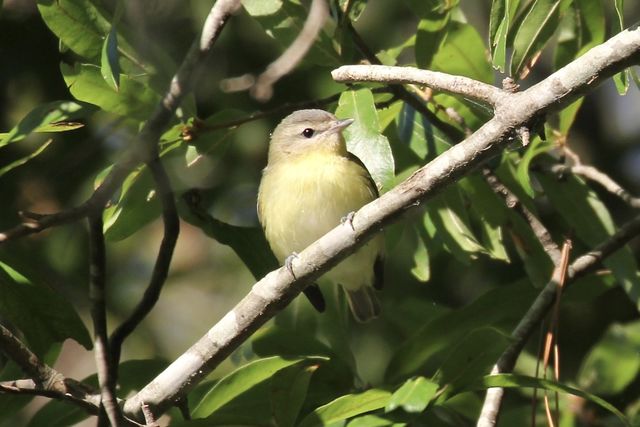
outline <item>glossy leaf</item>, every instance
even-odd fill
[[[640,369],[640,360],[637,356],[640,352],[640,322],[636,321],[625,325],[617,324],[611,325],[605,334],[593,347],[584,360],[578,375],[578,382],[582,388],[601,395],[614,395],[622,392],[636,377]]]
[[[67,47],[80,56],[92,60],[97,60],[100,54],[103,38],[110,31],[110,23],[103,13],[96,8],[91,0],[38,0],[38,8],[43,19],[47,25],[61,41]]]
[[[429,214],[429,219],[435,228],[437,234],[442,240],[453,255],[461,262],[468,264],[481,253],[489,253],[479,242],[477,238],[474,234],[470,225],[467,208],[457,185],[445,189],[439,194],[431,199],[427,205],[427,210]]]
[[[56,101],[39,105],[30,112],[9,132],[0,137],[0,147],[23,139],[32,132],[62,132],[77,129],[85,125],[77,120],[89,118],[96,110],[94,106],[82,102],[70,101]]]
[[[447,34],[445,39],[440,48],[433,59],[433,70],[446,72],[452,74],[465,76],[488,83],[493,83],[493,71],[486,54],[487,48],[482,38],[477,31],[472,25],[456,21],[452,21],[447,28]]]
[[[571,176],[559,180],[541,174],[537,176],[552,204],[570,227],[575,231],[577,235],[587,246],[592,248],[606,240],[614,233],[615,229],[612,219],[608,210],[598,197],[583,181]],[[604,259],[603,264],[610,269],[631,300],[636,306],[640,306],[640,280],[636,273],[638,269],[635,259],[630,249],[626,246]]]
[[[502,72],[506,69],[506,62],[508,42],[508,35],[510,30],[517,10],[520,2],[519,0],[493,0],[490,14],[490,23],[489,40],[491,51],[492,62],[494,67]]]
[[[254,392],[263,386],[270,390],[273,383],[273,376],[285,368],[296,366],[299,370],[304,370],[311,366],[323,362],[326,358],[318,357],[292,358],[287,359],[276,356],[250,362],[234,371],[217,382],[202,399],[196,404],[192,414],[194,418],[215,417],[212,419],[232,419],[237,414],[236,423],[244,423],[250,420],[264,420],[265,410],[269,413],[271,409],[270,399],[259,399]]]
[[[96,105],[106,111],[122,116],[142,121],[148,119],[150,115],[160,100],[160,96],[145,83],[132,78],[126,75],[121,75],[119,91],[115,92],[104,80],[99,67],[92,65],[77,65],[73,68],[63,63],[60,68],[65,81],[71,93],[76,99]]]
[[[510,71],[511,75],[520,78],[525,78],[530,69],[536,62],[542,49],[552,36],[558,27],[561,10],[567,5],[567,0],[535,0],[528,9],[524,18],[517,30],[513,43],[513,53],[511,59],[511,66]]]
[[[0,262],[0,312],[3,318],[7,320],[24,334],[27,342],[32,351],[41,356],[55,343],[60,343],[68,338],[72,338],[89,350],[92,345],[92,340],[85,326],[75,310],[65,297],[46,285],[34,283],[5,263]]]
[[[414,413],[421,413],[435,396],[439,387],[438,383],[432,381],[424,377],[416,377],[408,380],[399,388],[394,392],[385,408],[385,412],[390,412],[398,408],[402,408],[405,412]]]
[[[346,91],[341,95],[336,113],[339,118],[352,118],[356,121],[345,129],[344,133],[347,143],[348,150],[358,157],[366,166],[378,187],[387,190],[389,189],[394,176],[394,161],[388,139],[381,133],[378,119],[378,115],[370,89],[362,88],[360,89]]]
[[[101,53],[101,65],[100,70],[103,78],[109,87],[116,91],[119,89],[120,73],[120,69],[118,61],[118,55],[117,34],[113,26],[104,40]]]
[[[273,417],[276,425],[285,427],[290,426],[294,426],[306,397],[311,377],[318,368],[318,364],[308,366],[303,369],[299,369],[295,366],[290,368],[283,369],[275,373],[271,380],[271,397]]]
[[[318,408],[306,416],[297,427],[320,427],[343,421],[355,416],[379,409],[384,408],[388,402],[391,395],[388,391],[377,389],[371,389],[361,393],[345,395],[338,398]]]

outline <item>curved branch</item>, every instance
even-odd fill
[[[434,90],[459,95],[482,102],[494,107],[508,94],[496,87],[470,78],[433,71],[407,67],[376,65],[346,65],[332,71],[332,76],[334,80],[345,83],[362,82],[374,82],[392,84],[415,84],[427,86]]]
[[[528,124],[541,114],[558,109],[574,100],[582,93],[595,87],[594,83],[610,76],[640,56],[640,29],[623,31],[552,75],[542,82],[524,92],[510,94],[498,103],[495,116],[468,138],[440,155],[396,187],[356,212],[350,225],[339,225],[300,253],[292,262],[295,280],[287,268],[281,268],[270,273],[254,285],[250,293],[246,296],[196,343],[136,395],[126,401],[124,410],[127,414],[140,416],[141,403],[145,402],[156,416],[191,389],[255,331],[300,293],[303,288],[364,244],[384,226],[396,221],[405,211],[426,201],[447,185],[467,174],[509,145],[517,129]]]

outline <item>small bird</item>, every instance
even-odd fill
[[[281,121],[272,134],[269,149],[267,165],[263,172],[258,194],[258,216],[268,242],[279,262],[284,263],[288,257],[302,250],[342,222],[349,219],[349,215],[378,197],[378,190],[365,165],[354,155],[347,150],[342,131],[355,120],[351,119],[338,120],[332,113],[316,109],[295,111]],[[381,289],[383,276],[383,237],[378,235],[323,276],[344,287],[350,308],[357,322],[365,322],[378,316],[381,309],[373,288]]]

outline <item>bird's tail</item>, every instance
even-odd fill
[[[359,322],[367,322],[377,317],[380,313],[380,304],[375,294],[375,290],[369,286],[363,286],[356,290],[346,290],[348,303],[355,319]]]

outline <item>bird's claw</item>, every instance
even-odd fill
[[[351,212],[349,212],[345,217],[341,218],[341,224],[346,225],[344,224],[349,225],[352,230],[355,231],[353,224],[353,219],[355,215],[355,212],[353,211]]]
[[[292,276],[295,280],[296,279],[295,272],[294,274],[293,267],[293,260],[297,258],[298,254],[294,252],[286,258],[284,264],[286,268]]]

